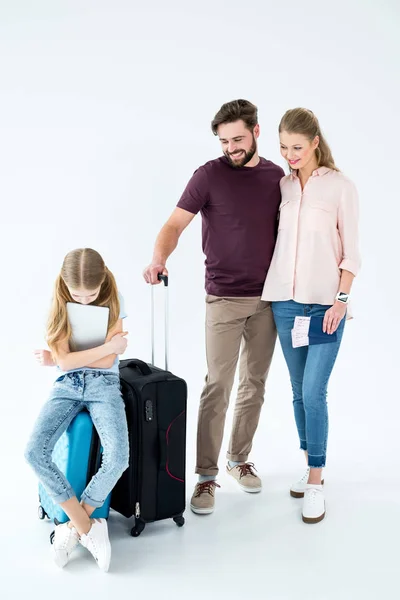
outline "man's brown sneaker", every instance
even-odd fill
[[[212,513],[214,509],[215,499],[215,488],[220,487],[215,480],[211,480],[203,482],[197,483],[191,500],[190,507],[193,512],[197,514],[208,514]]]
[[[228,462],[227,469],[227,473],[231,475],[239,484],[240,488],[245,491],[251,493],[256,493],[262,491],[262,483],[261,479],[257,476],[255,472],[255,468],[253,463],[243,463],[235,466],[231,468]]]

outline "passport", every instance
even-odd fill
[[[309,339],[309,345],[312,345],[326,343],[332,343],[337,341],[337,335],[336,331],[332,334],[324,333],[322,328],[323,324],[323,317],[311,317],[308,335]]]
[[[292,344],[293,348],[301,347],[326,343],[332,343],[337,341],[337,333],[335,332],[332,334],[324,333],[322,328],[323,322],[323,317],[310,317],[296,316],[294,323],[294,327],[291,332],[292,338]]]

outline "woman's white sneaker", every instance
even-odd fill
[[[295,498],[303,498],[309,478],[310,468],[307,468],[302,478],[298,481],[293,484],[290,489],[290,495]],[[321,484],[323,485],[324,484],[324,480],[322,480]]]
[[[317,485],[307,484],[304,494],[302,516],[303,522],[310,524],[314,524],[323,520],[325,516],[325,502],[322,485]]]
[[[108,535],[107,521],[103,518],[94,520],[88,533],[80,536],[80,544],[88,549],[95,559],[100,569],[107,572],[109,568],[111,556],[111,547]]]
[[[64,524],[57,525],[54,531],[54,537],[52,534],[52,550],[56,564],[62,569],[68,562],[71,554],[78,544],[79,540],[79,535],[75,528],[70,528],[67,523],[62,523]]]

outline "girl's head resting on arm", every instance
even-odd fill
[[[47,327],[47,343],[53,351],[59,342],[72,337],[67,315],[66,303],[71,302],[109,307],[109,316],[108,331],[114,327],[119,317],[120,307],[118,292],[114,276],[106,266],[102,257],[98,252],[90,248],[81,248],[69,252],[64,259],[60,273],[56,279],[51,309]]]
[[[279,127],[280,146],[281,154],[288,164],[291,171],[305,168],[308,164],[316,169],[319,167],[326,167],[330,169],[338,171],[328,144],[321,131],[319,121],[312,111],[304,108],[295,108],[287,111],[282,118]]]

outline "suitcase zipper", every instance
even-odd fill
[[[140,500],[141,478],[141,456],[140,451],[142,443],[142,428],[141,417],[140,404],[138,394],[135,394],[136,402],[137,425],[136,432],[137,433],[136,437],[137,441],[136,448],[136,455],[135,466],[134,481],[135,479],[134,489],[136,498],[135,507],[135,518],[139,519],[141,515]]]
[[[135,518],[139,520],[141,513],[139,491],[141,484],[141,472],[139,472],[141,461],[140,451],[141,445],[141,429],[140,404],[138,394],[134,385],[130,385],[132,395],[133,395],[135,407],[136,428],[134,458],[133,463],[134,470],[133,477],[134,482],[133,487],[135,498]]]
[[[128,394],[132,397],[133,415],[134,421],[136,425],[133,437],[133,447],[131,450],[130,460],[133,473],[133,493],[131,499],[130,505],[135,507],[134,512],[135,518],[140,517],[140,505],[138,497],[139,481],[138,469],[139,463],[140,434],[139,419],[139,403],[136,390],[133,384],[128,382],[129,390]]]

